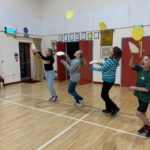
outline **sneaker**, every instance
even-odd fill
[[[76,102],[73,104],[80,107],[84,106],[83,105],[83,103],[81,102],[78,103]]]
[[[112,111],[111,114],[111,116],[115,116],[120,110],[118,107],[117,109]]]
[[[147,125],[145,125],[139,129],[138,132],[138,133],[143,134],[141,133],[146,133],[147,129]]]
[[[107,114],[111,114],[112,111],[105,109],[103,109],[102,112]]]
[[[53,96],[49,98],[48,101],[52,101],[54,97],[55,96]]]
[[[146,133],[146,137],[150,137],[150,130]]]
[[[82,107],[84,102],[85,101],[81,100],[79,101],[79,102]]]
[[[139,129],[138,132],[138,133],[142,134],[140,133],[145,133],[146,132],[145,127],[143,127]]]
[[[56,102],[58,98],[58,96],[54,96],[52,100],[52,102]]]

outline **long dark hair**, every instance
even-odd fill
[[[49,48],[48,47],[48,52],[52,55],[50,56],[54,58],[53,49]]]
[[[114,48],[113,46],[113,53],[111,57],[112,58],[114,58],[118,60],[119,61],[122,56],[122,51],[119,47],[115,46]]]

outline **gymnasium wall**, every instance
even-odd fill
[[[18,60],[17,62],[14,56],[15,53],[18,53],[19,56],[19,42],[32,43],[32,39],[27,39],[16,37],[10,36],[5,34],[1,32],[0,33],[0,75],[2,75],[4,77],[5,81],[5,83],[8,83],[21,81],[20,72],[20,65],[19,57],[18,55]],[[34,74],[32,71],[33,65],[33,58],[32,56],[31,58],[31,74],[33,78]],[[32,53],[31,51],[31,57],[32,55]]]
[[[16,27],[19,33],[23,33],[23,27],[29,27],[29,33],[34,35],[37,37],[42,37],[43,41],[42,44],[42,48],[45,49],[48,47],[51,47],[51,40],[58,40],[58,34],[69,33],[73,32],[94,31],[99,31],[99,22],[104,21],[107,25],[108,28],[113,28],[115,29],[113,41],[113,45],[121,46],[121,39],[127,37],[131,37],[131,27],[136,24],[140,24],[147,25],[144,27],[145,33],[145,37],[150,35],[150,18],[148,15],[150,14],[150,0],[87,0],[75,0],[77,1],[69,0],[18,0],[0,0],[0,31],[2,30],[5,25],[12,25]],[[15,62],[14,57],[14,53],[19,51],[18,43],[23,41],[31,43],[33,39],[14,38],[6,35],[2,32],[0,32],[0,70],[0,74],[4,75],[7,83],[13,82],[20,81],[19,62]],[[100,40],[93,40],[93,59],[100,59]],[[75,12],[74,17],[70,20],[65,20],[65,14],[68,9],[71,9]],[[101,74],[94,71],[93,76],[93,81],[97,82],[101,82]],[[117,78],[116,83],[120,83],[121,71],[120,66],[117,71]],[[3,59],[5,63],[2,63]],[[55,62],[55,70],[56,68],[56,64]],[[128,27],[130,28],[123,28]]]
[[[42,1],[40,0],[0,0],[0,30],[4,30],[4,26],[9,26],[7,25],[13,26],[17,28],[17,32],[19,33],[23,33],[23,29],[24,27],[28,27],[29,31],[30,34],[39,35],[43,34],[42,33],[42,27],[41,4]]]
[[[148,0],[98,0],[100,1],[94,0],[75,0],[77,1],[72,0],[68,1],[69,0],[46,0],[44,1],[43,2],[42,12],[43,20],[43,34],[46,35],[58,34],[62,33],[79,32],[84,31],[99,30],[99,22],[103,21],[107,24],[108,28],[115,28],[130,27],[136,24],[150,25],[150,17],[146,16],[150,13],[150,1]],[[72,19],[70,20],[66,20],[65,17],[65,13],[70,9],[74,10],[74,15]]]

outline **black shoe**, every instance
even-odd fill
[[[118,108],[116,109],[111,112],[111,116],[114,116],[121,110]]]
[[[138,133],[143,134],[141,133],[146,133],[147,129],[147,126],[145,124],[143,127],[138,130]]]
[[[146,135],[146,137],[150,137],[150,130],[149,130]]]
[[[103,109],[102,112],[107,114],[111,114],[112,111],[105,109]]]
[[[58,98],[58,96],[54,96],[52,100],[52,102],[56,102]]]

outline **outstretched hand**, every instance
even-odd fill
[[[132,91],[136,90],[136,86],[131,86],[128,88]]]
[[[32,49],[33,54],[35,55],[38,51],[37,49]]]

